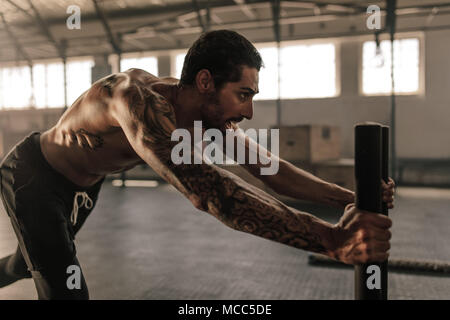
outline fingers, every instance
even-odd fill
[[[367,255],[367,261],[365,262],[381,262],[387,260],[389,256],[390,243],[386,241],[376,241],[369,245],[368,244]]]
[[[391,247],[389,242],[387,241],[374,241],[370,250],[372,250],[374,254],[381,253],[386,253]]]
[[[390,177],[387,184],[383,179],[381,180],[382,188],[383,190],[388,191],[392,191],[394,190],[396,185],[395,184],[394,179],[393,181]]]
[[[392,225],[392,220],[387,216],[378,213],[364,212],[364,210],[359,218],[360,221],[363,226],[371,227],[375,227],[383,229],[387,229],[391,227]]]
[[[394,196],[392,195],[383,195],[382,201],[387,204],[388,209],[390,209],[394,208],[394,203],[393,205],[394,200]]]
[[[85,136],[81,134],[77,134],[76,136],[78,143],[78,145],[82,148],[88,147],[89,145],[87,140]]]
[[[392,178],[388,178],[388,183],[384,182],[383,178],[381,181],[382,185],[382,197],[383,201],[387,204],[388,209],[390,209],[394,208],[394,203],[393,205],[394,199],[395,187],[395,183],[393,179]]]
[[[391,178],[389,176],[388,180],[388,184],[394,188],[395,188],[396,184],[395,186],[395,181]]]
[[[350,210],[351,208],[355,207],[355,203],[350,203],[346,205],[345,210],[346,211]]]
[[[387,189],[388,188],[395,188],[395,183],[393,179],[389,177],[387,184],[382,178],[381,183],[382,181],[382,187]]]
[[[388,229],[384,229],[372,227],[367,233],[367,234],[366,238],[363,239],[363,241],[368,241],[372,239],[378,241],[386,241],[390,240],[392,235],[390,231]]]
[[[387,241],[376,241],[372,240],[372,241],[364,243],[359,246],[360,252],[362,253],[359,258],[359,261],[363,263],[374,262],[381,262],[386,260],[389,256],[390,243]]]
[[[383,196],[393,196],[395,192],[394,189],[388,188],[390,189],[383,190],[382,192]]]
[[[367,261],[362,263],[380,262],[386,261],[389,257],[389,252],[385,252],[387,253],[377,253],[371,256]]]
[[[345,257],[347,261],[352,264],[363,264],[371,262],[381,262],[387,260],[389,256],[389,252],[390,246],[389,242],[385,241],[374,241],[370,242],[364,242],[352,247],[349,253]]]
[[[392,220],[388,216],[378,213],[371,212],[363,210],[356,208],[354,204],[349,204],[346,208],[346,212],[344,216],[344,222],[349,224],[348,226],[352,228],[353,232],[361,228],[372,228],[372,227],[384,229],[389,229],[392,225]]]
[[[372,262],[378,262],[385,261],[388,257],[391,246],[389,241],[392,235],[389,230],[372,226],[371,228],[365,229],[366,238],[362,240],[362,244],[360,247],[364,253],[361,257],[363,263]],[[375,219],[383,223],[385,223],[384,226],[392,225],[391,222],[384,219]],[[387,218],[386,217],[379,215],[383,218]]]
[[[338,229],[340,233],[336,237],[338,243],[337,250],[337,254],[341,261],[351,264],[367,263],[369,261],[384,261],[389,257],[390,241],[392,235],[389,229],[392,225],[392,220],[387,216],[377,213],[369,212],[356,208],[354,204],[348,204],[344,215],[340,220]]]

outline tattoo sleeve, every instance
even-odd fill
[[[325,254],[329,254],[331,234],[331,224],[287,206],[263,191],[247,183],[231,173],[212,164],[187,164],[175,165],[170,159],[171,149],[174,144],[171,140],[171,133],[176,127],[174,111],[172,107],[164,98],[149,90],[138,86],[131,86],[124,91],[122,107],[116,107],[115,113],[117,118],[135,151],[160,175],[168,182],[172,184],[192,202],[196,208],[209,213],[233,229],[249,233],[301,249]]]

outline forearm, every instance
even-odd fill
[[[206,211],[233,229],[249,233],[294,247],[331,256],[333,243],[331,235],[333,226],[330,224],[311,215],[287,206],[256,187],[250,185],[236,176],[222,169],[206,165],[185,165],[177,166],[173,165],[170,170],[183,187],[181,191],[201,210]]]
[[[327,182],[306,171],[299,168],[286,161],[280,161],[278,174],[271,177],[269,177],[266,182],[274,191],[281,195],[284,195],[295,198],[328,205],[339,208],[343,208],[349,203],[354,202],[354,192],[332,183]]]

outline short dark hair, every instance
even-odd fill
[[[220,89],[225,82],[236,82],[240,80],[242,75],[242,67],[245,66],[255,68],[259,71],[263,63],[261,56],[255,47],[244,37],[236,32],[229,30],[217,30],[204,33],[194,43],[189,50],[185,58],[180,81],[180,85],[192,85],[198,72],[203,69],[209,70],[212,75],[216,89]]]

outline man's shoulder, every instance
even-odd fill
[[[92,86],[92,88],[101,89],[106,89],[111,97],[114,92],[126,89],[132,86],[147,86],[152,83],[160,81],[160,79],[154,75],[144,70],[136,68],[132,68],[125,71],[111,74],[100,79],[95,82]]]
[[[131,78],[127,83],[123,83],[116,88],[113,96],[109,104],[111,111],[117,114],[123,114],[123,112],[131,112],[134,116],[138,116],[141,118],[151,119],[155,121],[162,116],[168,119],[172,122],[175,118],[175,114],[174,109],[168,98],[164,94],[153,88],[153,82],[148,83],[144,83],[140,81],[134,81]]]

